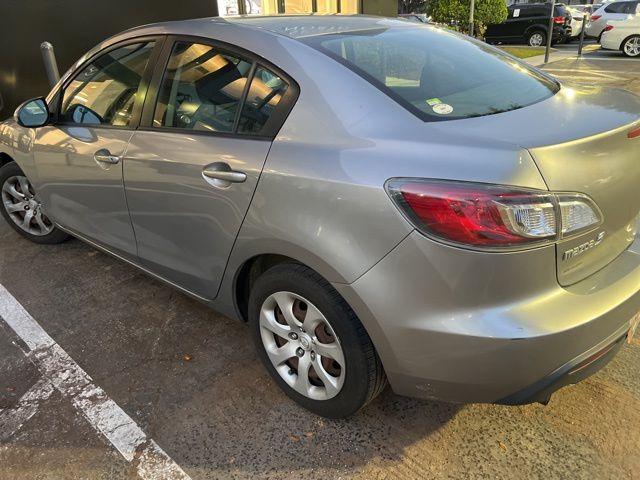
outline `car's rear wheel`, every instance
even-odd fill
[[[270,374],[287,395],[302,406],[319,415],[332,418],[342,418],[354,414],[379,394],[386,384],[386,379],[379,359],[369,336],[351,308],[331,285],[315,272],[302,265],[287,263],[275,266],[264,273],[255,282],[249,298],[249,318],[255,342],[262,360]]]
[[[631,57],[640,57],[640,35],[635,35],[628,38],[623,42],[621,50],[626,56]]]
[[[34,242],[42,244],[50,244],[61,243],[69,237],[66,233],[56,228],[52,221],[43,212],[42,205],[36,192],[26,176],[15,162],[11,162],[0,168],[0,197],[2,201],[2,214],[13,229],[26,238]]]
[[[539,30],[534,30],[528,34],[527,39],[527,43],[529,46],[536,47],[542,46],[546,44],[546,32]]]

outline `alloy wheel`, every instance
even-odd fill
[[[276,292],[265,299],[260,310],[260,334],[264,348],[272,364],[282,379],[298,393],[313,400],[327,400],[336,396],[343,388],[345,377],[345,360],[344,353],[337,335],[326,318],[311,302],[299,295],[289,292]]]
[[[631,57],[635,57],[640,55],[640,37],[632,37],[626,41],[623,48],[625,53],[626,54]]]
[[[541,46],[543,43],[544,39],[542,34],[540,33],[534,33],[530,36],[529,41],[529,45],[534,47]]]
[[[34,236],[44,236],[52,232],[54,228],[53,223],[43,214],[41,203],[37,197],[31,185],[26,177],[20,175],[10,177],[6,179],[2,186],[1,195],[4,208],[13,222],[22,230]]]

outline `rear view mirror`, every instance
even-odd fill
[[[49,110],[46,102],[44,98],[36,98],[25,102],[16,109],[14,116],[14,118],[19,125],[29,128],[36,128],[46,125],[49,120]]]

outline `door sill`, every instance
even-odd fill
[[[204,303],[210,304],[214,299],[209,299],[183,287],[155,273],[138,263],[123,256],[76,232],[60,225],[56,223],[55,227],[73,236],[99,250],[127,263],[155,279],[160,281]]]

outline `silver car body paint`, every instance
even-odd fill
[[[258,255],[273,254],[287,256],[313,268],[335,286],[359,316],[376,346],[391,384],[397,393],[456,401],[496,401],[526,387],[571,362],[585,358],[627,331],[630,319],[640,308],[640,244],[636,232],[640,209],[638,141],[625,137],[628,130],[639,126],[639,98],[623,91],[565,85],[553,97],[525,108],[484,117],[431,123],[421,120],[341,64],[292,37],[358,28],[436,28],[381,18],[315,16],[226,20],[204,19],[153,25],[130,30],[105,41],[74,66],[107,46],[137,36],[171,34],[197,36],[227,42],[262,56],[292,77],[300,86],[299,98],[273,142],[147,131],[127,132],[100,129],[22,128],[10,120],[0,126],[0,149],[18,162],[37,190],[42,191],[48,214],[61,226],[190,293],[229,316],[241,318],[236,302],[236,277],[242,266]],[[422,236],[398,211],[383,188],[391,177],[417,177],[481,182],[545,190],[580,192],[593,196],[606,217],[602,227],[562,243],[517,252],[487,253],[448,246]],[[200,175],[201,168],[224,157],[248,174],[247,181],[224,190],[213,189]],[[104,146],[124,152],[123,162],[116,168],[102,169],[85,159],[85,150]],[[598,246],[562,262],[563,253],[590,241],[601,231],[606,233]],[[128,198],[131,222],[127,223],[124,198]]]

